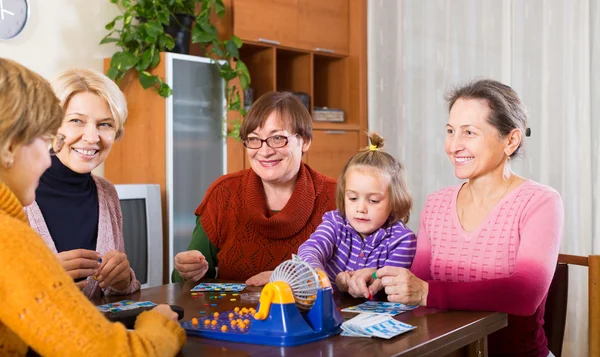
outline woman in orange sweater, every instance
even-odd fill
[[[65,139],[61,134],[53,135],[60,126],[63,118],[63,111],[48,82],[35,73],[12,61],[0,57],[0,268],[0,299],[3,305],[0,311],[0,356],[25,356],[30,348],[43,356],[174,356],[185,342],[185,333],[176,321],[178,316],[166,305],[160,305],[151,311],[143,312],[137,319],[134,331],[127,331],[122,324],[110,323],[80,291],[42,240],[28,225],[23,206],[31,204],[35,198],[35,192],[40,176],[50,165],[50,153],[59,151]]]

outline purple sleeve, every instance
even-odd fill
[[[407,268],[407,269],[411,267],[415,255],[416,243],[416,238],[414,233],[402,223],[400,222],[395,224],[392,235],[391,252],[385,264],[387,266],[391,266]]]
[[[335,211],[331,211],[324,214],[322,223],[317,228],[310,238],[301,245],[298,250],[298,256],[315,268],[318,268],[325,271],[325,267],[332,257],[334,252],[337,234],[337,229],[334,214]]]

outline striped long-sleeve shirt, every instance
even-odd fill
[[[363,239],[350,223],[335,210],[324,214],[322,222],[310,238],[299,247],[298,255],[312,266],[321,269],[326,272],[331,282],[335,284],[336,275],[344,271],[353,271],[365,268],[373,268],[378,269],[384,266],[392,266],[410,268],[416,251],[416,241],[415,234],[401,222],[397,222],[389,226],[384,226]]]

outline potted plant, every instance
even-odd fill
[[[193,43],[199,43],[204,49],[206,56],[225,61],[214,61],[220,75],[227,83],[227,91],[226,95],[228,110],[237,111],[243,118],[245,110],[241,102],[240,92],[246,89],[251,81],[247,66],[239,59],[239,50],[243,42],[235,35],[220,41],[216,27],[209,21],[213,12],[221,18],[226,11],[222,0],[109,0],[121,8],[122,14],[117,16],[104,27],[109,31],[99,44],[115,43],[120,50],[112,55],[107,75],[118,83],[129,70],[136,70],[139,75],[139,81],[143,88],[153,88],[160,96],[167,97],[172,94],[172,89],[158,76],[153,75],[148,72],[159,64],[161,51],[173,51],[177,43],[179,52],[189,41],[189,33]],[[228,82],[239,77],[241,88],[234,86]],[[235,137],[239,128],[239,120],[230,134]]]

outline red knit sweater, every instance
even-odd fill
[[[318,173],[305,164],[301,164],[292,196],[284,208],[278,213],[271,215],[266,200],[264,189],[260,177],[250,169],[223,176],[214,182],[207,191],[204,199],[194,214],[201,216],[200,221],[210,241],[219,249],[218,257],[219,279],[244,280],[261,272],[271,270],[297,252],[298,248],[315,230],[321,222],[325,212],[335,209],[335,180]]]

